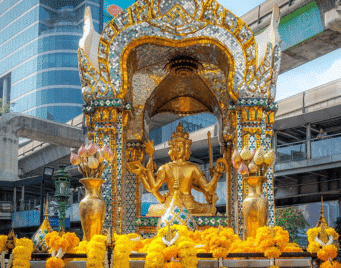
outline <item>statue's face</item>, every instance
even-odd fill
[[[173,155],[175,160],[181,159],[185,157],[185,143],[181,141],[176,141],[173,146]]]

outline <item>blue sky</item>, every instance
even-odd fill
[[[276,99],[277,101],[315,87],[332,81],[341,78],[341,48],[294,69],[279,76],[277,87],[277,92]],[[236,15],[241,16],[264,2],[266,0],[219,0],[217,1]],[[118,5],[124,9],[134,2],[134,0],[120,0],[116,1],[112,0],[107,1]]]

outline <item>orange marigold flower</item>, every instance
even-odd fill
[[[59,259],[55,257],[50,257],[52,258],[47,259],[46,264],[46,268],[63,268],[65,265],[63,260],[61,259]]]
[[[322,249],[318,251],[317,256],[320,259],[324,261],[326,261],[330,258],[333,259],[337,257],[337,249],[335,245],[326,245],[325,247],[324,245]]]
[[[323,262],[320,266],[320,268],[341,268],[341,266],[339,262],[335,261],[331,262],[330,261],[327,261]]]
[[[276,247],[270,247],[269,249],[265,250],[264,255],[266,256],[264,257],[271,258],[277,258],[281,255],[281,251]]]

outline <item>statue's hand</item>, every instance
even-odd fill
[[[227,165],[228,167],[226,160],[222,158],[219,158],[216,162],[216,167],[214,168],[214,172],[217,173],[222,174],[226,172],[227,170]]]
[[[147,154],[151,157],[153,156],[155,150],[154,145],[154,140],[150,141],[149,139],[148,142],[145,143],[145,150]]]
[[[141,174],[145,173],[146,170],[142,165],[140,161],[133,161],[135,162],[131,162],[127,164],[127,169],[132,173],[133,173],[137,175],[141,175]]]
[[[212,202],[216,203],[219,199],[218,195],[217,194],[217,193],[212,194],[214,195],[207,195],[206,198],[207,203],[212,204]]]

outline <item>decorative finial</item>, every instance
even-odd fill
[[[321,228],[321,230],[318,236],[320,240],[324,243],[327,243],[329,239],[329,238],[326,232],[326,229],[329,227],[327,222],[324,216],[323,198],[323,196],[322,195],[321,200],[320,218],[316,226]]]
[[[170,146],[173,145],[173,144],[175,140],[179,141],[185,141],[189,143],[190,144],[193,142],[191,141],[193,140],[189,139],[189,135],[185,130],[184,132],[184,128],[181,123],[180,121],[177,127],[176,126],[176,131],[171,134],[171,141],[168,142],[168,143]]]
[[[9,249],[14,249],[15,245],[15,236],[14,229],[12,228],[8,235],[6,243],[6,247]]]
[[[173,238],[173,235],[171,230],[170,227],[169,223],[168,222],[167,227],[166,239],[169,243]]]

